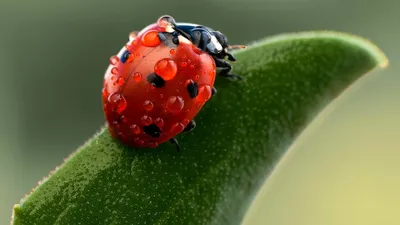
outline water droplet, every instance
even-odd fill
[[[185,126],[181,123],[174,123],[176,124],[172,125],[170,132],[175,133],[180,133],[184,130]]]
[[[152,122],[152,118],[147,115],[143,115],[141,118],[142,124],[146,126],[150,125]]]
[[[194,83],[194,81],[190,79],[189,79],[185,81],[185,86],[186,86],[191,83]]]
[[[153,122],[157,125],[156,126],[161,128],[161,126],[162,128],[164,124],[164,120],[161,118],[155,118],[157,119]]]
[[[110,59],[110,64],[112,65],[116,65],[119,61],[119,60],[118,56],[114,55],[115,56],[111,56]]]
[[[160,99],[163,99],[164,97],[163,93],[162,95],[161,93],[159,96]]]
[[[119,113],[123,112],[126,108],[127,106],[127,102],[123,95],[122,95],[118,93],[114,93],[109,96],[108,100],[110,104],[115,111]]]
[[[132,47],[132,44],[128,43],[125,45],[125,48],[129,51],[131,51]]]
[[[103,88],[102,91],[102,95],[104,99],[107,99],[109,94],[106,88]]]
[[[122,114],[119,118],[119,121],[123,122],[121,123],[126,123],[127,122],[127,118],[123,115]]]
[[[157,62],[154,68],[154,72],[165,80],[170,80],[175,77],[175,76],[177,72],[177,66],[175,62],[171,59],[170,59],[164,58],[166,59],[162,59]]]
[[[181,67],[186,67],[187,66],[187,62],[181,62],[180,66],[181,64]]]
[[[210,77],[211,76],[215,76],[216,74],[216,73],[215,69],[211,70],[209,72]]]
[[[194,79],[196,81],[198,81],[200,77],[199,75],[196,75]]]
[[[194,63],[193,65],[192,63],[189,67],[189,68],[194,69],[195,67]]]
[[[177,52],[176,51],[175,49],[170,49],[170,51],[169,51],[171,55],[173,55]]]
[[[111,74],[116,75],[118,74],[118,68],[117,67],[113,67],[111,70]]]
[[[115,80],[115,76],[111,76],[111,79],[112,81]]]
[[[185,119],[181,122],[186,126],[190,121],[188,119]]]
[[[140,57],[140,53],[139,52],[135,52],[134,56],[135,54],[135,57],[139,58],[137,57]]]
[[[135,138],[134,141],[135,143],[141,146],[144,144],[144,140],[138,139],[140,138]]]
[[[129,36],[129,40],[131,41],[135,39],[137,37],[138,33],[137,31],[134,31],[130,33]]]
[[[193,45],[192,44],[192,49],[196,54],[200,54],[201,52],[201,50],[195,46]]]
[[[130,53],[128,53],[124,56],[126,57],[125,62],[130,63],[133,61],[133,55]]]
[[[121,127],[120,126],[118,122],[118,120],[117,122],[116,120],[111,123],[117,128]]]
[[[142,74],[139,72],[135,72],[133,76],[133,78],[136,82],[140,82],[142,78]]]
[[[184,102],[182,98],[183,97],[177,96],[170,96],[167,101],[165,106],[167,110],[173,113],[178,113],[182,110],[184,106]]]
[[[158,31],[154,30],[148,30],[142,37],[142,41],[143,45],[149,47],[153,47],[157,46],[161,43],[159,38],[158,35]]]
[[[157,25],[164,28],[171,25],[173,23],[175,23],[175,21],[172,17],[168,15],[163,15],[165,16],[160,17],[157,22]]]
[[[156,148],[158,145],[158,143],[156,142],[150,142],[149,145],[150,148]]]
[[[147,100],[146,100],[143,105],[144,109],[147,111],[151,111],[154,107],[154,105],[151,101]]]
[[[139,134],[141,131],[139,126],[135,124],[134,124],[130,126],[130,130],[135,134]]]
[[[119,77],[117,80],[118,85],[122,86],[125,82],[125,79],[123,77]]]
[[[212,90],[210,86],[208,85],[202,85],[199,87],[198,96],[197,95],[196,99],[202,102],[204,102],[210,99],[212,92]]]

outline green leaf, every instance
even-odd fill
[[[36,224],[40,225],[55,224],[128,224],[154,224],[158,225],[171,224],[206,224],[231,225],[240,224],[255,195],[283,154],[307,124],[319,111],[340,94],[351,84],[360,77],[378,66],[383,67],[387,65],[387,59],[377,47],[365,40],[344,33],[326,32],[308,32],[283,35],[263,40],[246,49],[235,53],[238,60],[234,65],[234,72],[245,76],[245,81],[235,82],[220,78],[215,82],[219,93],[210,100],[196,118],[197,128],[191,133],[178,136],[183,151],[177,152],[172,144],[163,144],[155,149],[132,149],[124,147],[112,139],[105,128],[67,159],[65,163],[47,178],[14,208],[13,223],[20,225]]]

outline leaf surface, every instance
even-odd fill
[[[234,73],[244,75],[245,81],[235,82],[221,78],[216,81],[217,94],[204,107],[196,118],[197,126],[193,132],[177,136],[183,151],[176,152],[175,147],[169,143],[163,144],[155,149],[132,149],[123,146],[111,138],[106,128],[101,131],[69,157],[66,161],[18,204],[14,207],[13,224],[20,225],[35,224],[39,225],[56,224],[110,224],[114,225],[155,224],[159,225],[200,224],[231,225],[240,224],[255,195],[281,157],[300,133],[319,111],[339,95],[356,80],[373,69],[387,66],[387,59],[381,51],[371,43],[359,37],[341,33],[323,31],[288,34],[265,39],[252,45],[247,49],[234,52],[238,60],[234,65]]]

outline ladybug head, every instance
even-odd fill
[[[224,49],[228,47],[228,40],[226,36],[220,32],[218,31],[213,31],[212,33],[218,41],[219,43]]]

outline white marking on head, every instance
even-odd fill
[[[223,47],[222,46],[214,35],[211,35],[211,40],[209,44],[207,44],[207,48],[210,52],[214,53],[218,53],[222,51],[223,49]]]

